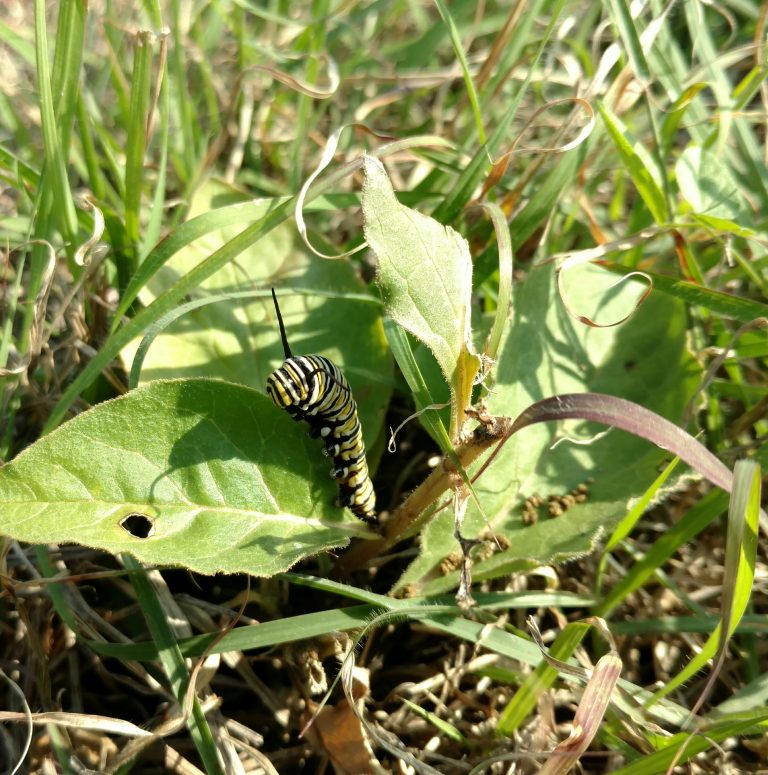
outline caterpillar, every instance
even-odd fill
[[[321,437],[325,443],[323,453],[334,460],[330,475],[338,480],[339,492],[338,505],[348,507],[360,520],[375,524],[375,495],[369,474],[357,407],[349,386],[340,369],[328,358],[318,355],[293,356],[291,352],[274,289],[272,293],[285,357],[283,364],[269,375],[267,382],[267,393],[277,407],[285,410],[297,421],[303,420],[309,424],[311,438]]]

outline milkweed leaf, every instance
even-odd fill
[[[366,179],[362,196],[365,237],[378,259],[377,274],[387,311],[394,320],[431,349],[452,392],[451,437],[456,438],[464,419],[464,411],[470,400],[472,386],[479,367],[479,359],[471,346],[471,316],[472,262],[467,241],[450,227],[399,203],[383,165],[374,157],[366,157],[364,164]]]
[[[144,563],[183,566],[202,573],[248,572],[261,577],[284,571],[304,557],[347,544],[349,536],[366,533],[359,522],[343,523],[341,510],[332,506],[336,490],[315,441],[265,396],[249,388],[207,378],[155,382],[85,412],[33,444],[0,471],[0,533],[31,543],[77,543],[115,553],[128,552]]]

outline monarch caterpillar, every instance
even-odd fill
[[[269,375],[267,382],[267,393],[277,407],[284,409],[296,420],[303,420],[309,424],[311,438],[321,437],[325,443],[322,453],[333,459],[332,476],[339,481],[339,505],[348,507],[360,519],[367,522],[375,522],[375,495],[369,474],[357,408],[348,383],[339,368],[326,357],[318,355],[293,356],[291,352],[275,293],[272,288],[272,295],[277,316],[285,358],[283,364]]]

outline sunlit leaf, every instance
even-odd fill
[[[665,224],[669,216],[668,208],[660,180],[661,176],[652,158],[641,142],[634,138],[622,121],[605,106],[599,103],[598,108],[611,138],[626,169],[629,173],[634,184],[657,224]]]
[[[510,547],[474,564],[473,578],[495,577],[537,563],[558,561],[586,553],[624,515],[629,499],[642,493],[655,479],[664,454],[646,441],[615,430],[595,439],[606,427],[572,421],[556,424],[540,424],[513,435],[474,486],[495,533],[505,537]],[[490,413],[514,418],[538,400],[557,394],[590,391],[609,393],[624,397],[673,420],[679,416],[696,385],[699,369],[687,350],[685,308],[661,294],[652,294],[632,318],[620,327],[594,329],[576,322],[565,310],[557,294],[552,267],[544,266],[534,269],[525,284],[517,290],[514,316],[500,349],[493,391],[487,400]],[[444,558],[458,549],[447,509],[430,523],[422,535],[420,555],[398,583],[423,583],[425,593],[446,591],[456,584],[455,573],[424,580]],[[573,275],[568,298],[583,313],[593,318],[617,319],[634,304],[642,285],[632,281],[596,296],[594,291],[606,274],[602,269],[585,267]],[[550,517],[545,503],[535,524],[524,524],[521,509],[524,500],[531,496],[565,495],[580,483],[588,485],[588,501],[574,505],[558,518]],[[471,505],[465,523],[466,536],[487,535],[489,529]],[[554,439],[565,436],[581,442],[564,441],[553,448]]]
[[[194,379],[154,382],[82,414],[36,442],[0,471],[0,533],[32,543],[78,543],[115,553],[127,551],[145,563],[184,566],[201,573],[246,572],[265,577],[287,569],[304,557],[346,544],[350,534],[361,534],[360,522],[342,523],[342,511],[332,505],[337,491],[315,441],[308,438],[304,429],[272,404],[268,398],[248,388],[214,380]]]
[[[471,314],[472,262],[466,240],[451,228],[399,203],[382,163],[372,157],[367,157],[364,166],[366,177],[362,198],[366,239],[378,259],[377,274],[388,315],[430,348],[452,390],[452,408],[451,435],[455,436],[461,425],[479,363],[471,345]]]
[[[738,224],[743,228],[753,226],[753,217],[747,202],[743,198],[739,185],[732,175],[730,167],[713,151],[697,146],[690,146],[683,151],[675,166],[676,178],[682,194],[697,214],[711,218]]]

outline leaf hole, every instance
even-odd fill
[[[133,512],[124,517],[119,523],[122,528],[132,536],[136,538],[143,539],[154,536],[154,521],[146,515],[138,512]]]

